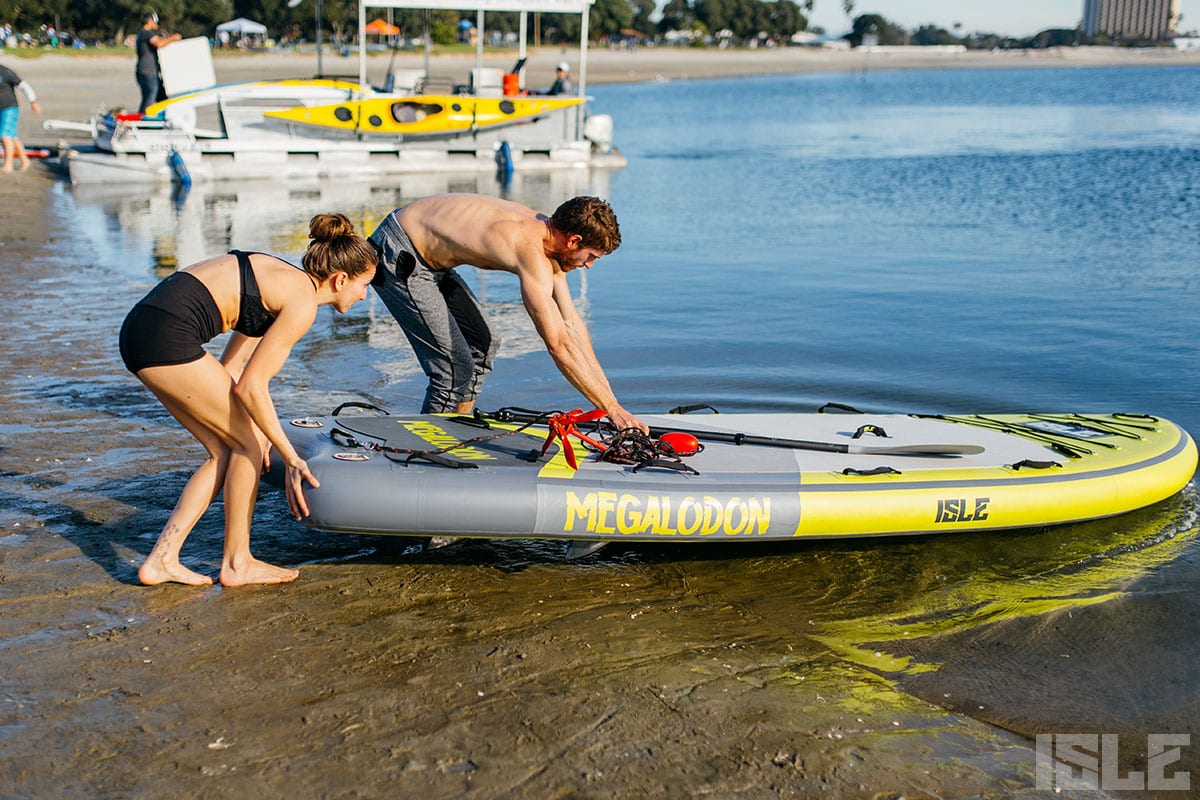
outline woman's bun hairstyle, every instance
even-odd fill
[[[356,277],[375,267],[378,257],[374,246],[359,234],[350,219],[341,213],[322,213],[310,219],[309,234],[311,241],[302,259],[302,263],[306,271],[319,281],[325,280],[337,272],[344,272],[352,278]]]

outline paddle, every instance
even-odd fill
[[[972,444],[935,444],[919,443],[915,444],[875,446],[822,442],[762,436],[749,434],[699,430],[673,427],[665,428],[651,426],[649,431],[652,436],[658,437],[670,432],[690,434],[698,439],[729,443],[741,446],[765,446],[848,454],[911,456],[918,457],[957,457],[980,454],[985,450],[984,446]],[[550,415],[533,413],[523,409],[504,408],[492,413],[476,412],[478,416],[507,422],[534,423],[544,423]],[[611,429],[611,423],[604,423]]]
[[[741,433],[733,433],[677,428],[659,428],[650,426],[650,435],[657,437],[669,432],[686,433],[702,440],[730,443],[740,446],[748,445],[777,447],[835,453],[877,455],[898,455],[928,457],[956,457],[984,453],[984,446],[969,444],[930,444],[924,443],[900,445],[873,446],[812,441],[761,436]]]

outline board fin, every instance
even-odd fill
[[[566,556],[566,560],[577,560],[600,551],[602,549],[607,546],[608,542],[601,540],[570,540],[567,547]]]

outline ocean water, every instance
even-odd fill
[[[312,213],[342,210],[369,232],[389,211],[413,198],[444,191],[493,192],[547,211],[575,193],[609,197],[622,223],[622,248],[570,281],[617,396],[634,412],[661,412],[683,403],[708,403],[723,411],[811,411],[832,400],[866,411],[934,412],[1073,411],[1147,413],[1167,417],[1200,435],[1197,253],[1200,243],[1200,70],[1190,68],[1062,69],[882,72],[865,68],[853,73],[591,87],[593,111],[613,114],[625,170],[516,177],[505,187],[490,175],[193,187],[189,193],[58,186],[53,205],[90,243],[89,264],[122,309],[111,315],[113,341],[122,312],[169,270],[232,247],[266,250],[298,260]],[[632,549],[601,556],[616,570],[683,570],[698,597],[743,610],[758,647],[768,651],[806,637],[922,698],[1030,737],[1040,733],[1120,734],[1122,764],[1143,764],[1148,734],[1195,734],[1200,712],[1200,567],[1197,492],[1193,488],[1153,508],[1118,518],[1054,529],[740,550]],[[384,307],[374,296],[341,318],[325,309],[276,382],[274,397],[282,414],[322,413],[345,400],[366,400],[393,410],[415,409],[425,389],[418,365]],[[515,279],[463,270],[485,301],[504,343],[480,407],[570,408],[581,404],[544,353],[521,307]],[[351,557],[354,547],[296,543],[298,525],[277,513],[259,516],[254,533],[277,562]],[[112,413],[162,414],[134,388],[90,398]],[[1193,735],[1179,768],[1200,770],[1200,740]],[[538,547],[513,544],[514,561],[552,558]],[[206,520],[208,542],[220,540],[220,521]]]

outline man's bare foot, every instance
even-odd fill
[[[191,570],[176,562],[169,564],[151,555],[140,568],[138,574],[139,581],[145,585],[155,585],[168,582],[182,583],[188,585],[211,585],[214,581],[209,577]]]
[[[28,169],[30,162],[29,158],[23,158],[21,164],[20,171],[25,171]]]
[[[12,172],[13,168],[11,164],[5,164],[4,166],[0,167],[0,171],[7,172]]]
[[[298,570],[271,565],[253,558],[249,558],[236,569],[228,562],[223,563],[220,575],[220,581],[223,586],[230,587],[251,584],[273,584],[290,582],[298,578],[299,574]]]

